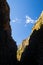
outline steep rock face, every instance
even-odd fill
[[[41,26],[43,23],[43,10],[39,18],[38,17],[38,21],[37,19],[36,22],[33,28],[32,27],[32,31],[37,30],[39,30]]]
[[[27,48],[25,47],[29,45],[29,38],[28,38],[24,40],[23,40],[21,44],[18,48],[17,53],[17,57],[18,61],[20,61],[22,53],[24,52],[24,49]]]
[[[24,64],[29,65],[27,64],[32,65],[43,65],[43,12],[42,12],[34,27],[33,27],[31,35],[30,34],[29,44],[25,49],[23,53],[22,52],[21,60],[21,62],[20,60],[21,64]]]
[[[11,33],[10,20],[10,8],[7,2],[5,1],[7,0],[0,0],[0,28],[3,27],[5,31],[6,29],[9,35],[12,34]],[[9,34],[9,33],[10,33],[11,34]]]
[[[7,2],[5,1],[7,0],[0,0],[0,65],[13,65],[17,63],[16,55],[17,53],[17,47],[16,42],[12,39],[11,35],[11,31],[10,20],[10,8]]]

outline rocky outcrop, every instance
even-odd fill
[[[24,52],[24,49],[27,48],[25,47],[29,45],[29,38],[28,38],[24,40],[23,40],[19,47],[18,46],[17,55],[17,60],[20,61],[22,53]]]
[[[31,35],[30,34],[29,44],[25,49],[23,53],[22,52],[21,60],[21,62],[20,60],[21,64],[24,64],[29,65],[27,64],[32,65],[43,65],[43,12],[42,12],[34,27],[33,27]]]
[[[36,22],[33,28],[32,27],[32,31],[37,30],[39,30],[41,26],[43,23],[43,10],[39,18],[38,17],[38,21],[37,19]]]
[[[10,19],[10,8],[7,2],[5,1],[7,0],[0,0],[0,65],[15,65],[17,62],[16,56],[17,54],[17,47],[16,43],[11,36],[11,32]]]

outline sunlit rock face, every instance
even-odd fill
[[[17,53],[17,57],[18,61],[20,61],[22,53],[24,52],[24,49],[27,48],[25,47],[29,45],[29,38],[26,38],[28,39],[23,40],[19,47],[18,48]]]
[[[29,45],[29,41],[30,37],[26,39],[22,41],[22,42],[19,47],[17,51],[17,57],[18,61],[20,61],[22,53],[24,52],[24,49],[27,48],[25,47]],[[37,21],[36,19],[36,22],[32,29],[31,35],[29,36],[31,36],[34,30],[39,30],[41,26],[43,23],[43,10],[41,14],[38,19]]]
[[[39,30],[41,26],[43,23],[43,10],[41,14],[38,19],[37,21],[36,19],[36,22],[32,30],[32,31],[37,30]]]
[[[11,31],[10,20],[10,8],[7,2],[5,1],[7,0],[0,0],[0,65],[15,65],[17,62],[16,56],[17,52],[17,47],[16,42],[12,39],[11,35]]]
[[[30,34],[29,44],[25,49],[23,53],[22,54],[21,59],[20,63],[21,61],[21,64],[24,64],[29,65],[27,64],[32,65],[43,65],[43,12],[42,12],[39,18],[36,22],[36,23],[33,28],[32,31],[31,36]]]

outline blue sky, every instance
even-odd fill
[[[32,28],[35,23],[35,22],[38,18],[43,10],[43,0],[7,0],[9,4],[10,8],[10,17],[11,21],[10,22],[12,30],[12,36],[13,38],[17,43],[18,46],[22,41],[24,39],[28,37],[29,37],[29,36],[31,33]]]

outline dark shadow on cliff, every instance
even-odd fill
[[[20,60],[21,64],[26,65],[24,64],[29,65],[43,65],[43,26],[42,24],[40,29],[36,31],[37,30],[34,30],[30,37],[29,44],[30,45],[26,47],[24,53],[22,54],[21,61]]]
[[[0,65],[16,65],[17,61],[16,57],[17,53],[17,47],[16,42],[12,39],[11,34],[10,20],[10,9],[8,3],[7,4],[6,0],[0,0]]]

